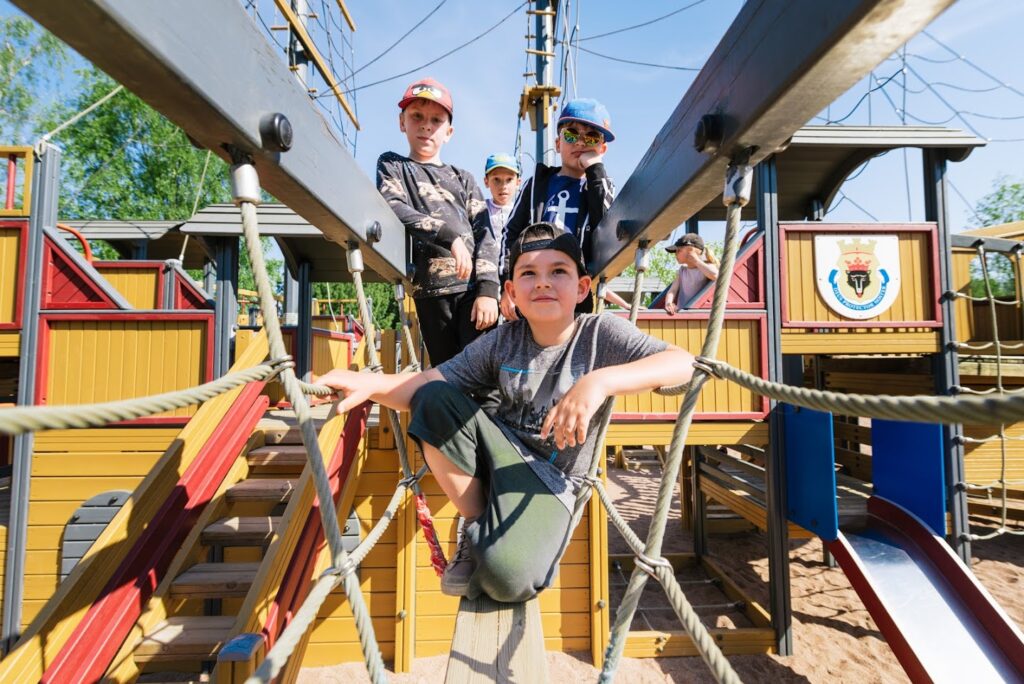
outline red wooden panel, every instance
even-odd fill
[[[117,305],[90,276],[54,245],[50,237],[46,235],[44,247],[44,264],[42,309],[118,309]]]

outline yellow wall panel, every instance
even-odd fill
[[[783,354],[814,354],[923,353],[936,353],[941,350],[940,333],[937,329],[892,329],[884,330],[860,328],[856,329],[832,330],[825,332],[807,332],[801,329],[782,329],[781,345]]]
[[[12,330],[0,330],[0,357],[18,357],[20,354],[20,333]]]
[[[20,264],[21,230],[13,228],[0,228],[0,323],[11,323],[15,321],[16,304],[20,295],[18,291],[18,283],[20,271]]]
[[[760,330],[761,321],[756,319],[727,319],[724,324],[717,357],[742,370],[757,375],[761,374]],[[762,402],[759,396],[735,384],[724,380],[712,379],[704,385],[696,408],[697,413],[756,413],[761,411]],[[707,320],[670,319],[641,319],[636,322],[641,330],[657,338],[699,354],[706,336]],[[678,413],[684,396],[665,396],[651,392],[616,398],[613,412],[618,413]]]
[[[332,339],[314,332],[313,341],[312,372],[321,375],[335,368],[347,368],[350,351],[350,341],[342,339]]]
[[[933,303],[930,234],[926,232],[898,232],[900,251],[901,285],[899,294],[891,307],[874,319],[881,323],[899,321],[920,321],[929,320],[935,315]],[[785,303],[788,308],[788,320],[796,322],[807,321],[837,323],[849,321],[828,307],[818,292],[817,286],[813,245],[814,233],[809,231],[790,231],[786,233],[784,246],[786,263],[784,277],[786,284],[786,296]]]
[[[110,401],[167,392],[200,384],[204,381],[207,356],[207,326],[205,321],[155,321],[121,320],[88,321],[55,319],[50,321],[46,397],[48,405],[75,404]],[[191,406],[158,415],[188,417],[195,413],[197,407]]]
[[[113,266],[98,265],[97,269],[103,276],[129,303],[134,309],[157,309],[162,308],[162,293],[159,288],[160,280],[160,271],[156,268],[129,268]]]

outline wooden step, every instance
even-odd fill
[[[549,681],[547,662],[538,599],[534,598],[525,603],[498,603],[484,595],[475,600],[461,598],[445,678],[445,684],[481,684],[500,681],[542,684]]]
[[[247,455],[247,459],[251,472],[259,474],[297,474],[301,472],[307,461],[307,457],[305,447],[301,445],[272,445],[251,450]]]
[[[202,535],[202,543],[208,545],[237,546],[259,546],[269,543],[274,531],[280,523],[280,517],[266,516],[252,517],[233,517],[221,519],[211,524],[204,529]]]
[[[170,590],[171,596],[178,598],[207,598],[212,599],[234,597],[244,597],[254,581],[260,564],[256,562],[213,562],[213,563],[197,563],[173,580]]]
[[[296,485],[297,480],[291,479],[278,479],[250,479],[235,484],[226,491],[226,497],[229,502],[237,502],[241,501],[279,503],[286,502],[289,498]]]
[[[293,410],[270,410],[257,426],[257,430],[263,432],[266,445],[287,444],[302,444],[301,435]],[[331,412],[331,403],[311,407],[310,412],[313,418],[315,430],[318,434]]]
[[[137,644],[134,650],[134,658],[137,664],[162,661],[200,660],[214,660],[220,647],[227,639],[236,618],[232,616],[185,616],[169,618],[155,626],[152,631],[142,638]]]

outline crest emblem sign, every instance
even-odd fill
[[[814,248],[816,279],[818,291],[830,309],[846,318],[861,320],[874,318],[891,307],[900,291],[899,241],[896,235],[826,235],[814,235]]]

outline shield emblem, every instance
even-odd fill
[[[815,270],[818,292],[831,310],[846,318],[860,320],[874,318],[890,308],[899,293],[900,283],[899,238],[895,235],[826,235],[814,235]]]

